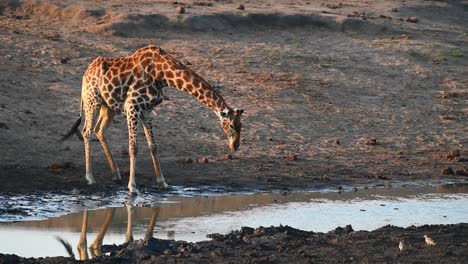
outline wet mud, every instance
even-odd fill
[[[443,263],[464,263],[468,257],[467,243],[468,229],[468,224],[459,224],[455,225],[438,225],[402,228],[390,226],[383,227],[371,232],[363,231],[354,232],[351,226],[339,227],[328,233],[318,233],[301,231],[287,226],[250,228],[246,227],[226,235],[212,234],[213,240],[203,242],[191,243],[150,238],[131,242],[118,246],[109,246],[103,247],[103,252],[111,254],[85,262],[94,263],[232,263],[308,263],[312,262],[329,263]],[[73,259],[64,257],[32,259],[22,258],[15,255],[6,255],[0,254],[0,263],[84,263]],[[433,246],[427,246],[424,237],[425,233],[437,243]],[[399,249],[399,242],[403,242],[403,250]]]

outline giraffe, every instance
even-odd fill
[[[95,133],[103,148],[113,175],[113,180],[121,180],[121,175],[107,144],[104,132],[115,115],[121,113],[126,116],[129,135],[129,148],[130,172],[128,185],[129,193],[137,194],[135,175],[137,144],[137,125],[141,121],[149,148],[157,181],[163,189],[168,187],[161,170],[156,144],[154,140],[152,110],[168,98],[163,93],[163,88],[170,87],[181,90],[191,95],[211,109],[219,118],[222,128],[227,136],[231,150],[237,151],[240,143],[241,124],[240,120],[243,110],[231,108],[217,90],[212,87],[209,83],[191,69],[160,48],[151,45],[135,51],[132,55],[126,57],[112,58],[98,57],[92,62],[84,73],[82,85],[80,116],[71,129],[61,140],[65,140],[75,133],[79,135],[78,128],[81,122],[83,111],[85,120],[82,130],[85,149],[86,174],[85,176],[89,184],[94,184],[95,180],[92,174],[90,155],[90,138],[93,125]],[[99,108],[99,115],[95,124],[95,116]]]

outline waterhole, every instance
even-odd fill
[[[339,226],[351,224],[355,230],[372,230],[389,224],[404,227],[412,225],[437,224],[453,224],[468,221],[468,184],[449,184],[434,186],[418,186],[391,188],[364,188],[356,190],[319,192],[243,194],[217,195],[192,194],[188,191],[179,195],[166,196],[155,200],[142,206],[138,202],[138,198],[126,200],[124,205],[94,210],[84,210],[42,220],[17,221],[0,223],[0,252],[28,257],[67,256],[65,248],[58,242],[57,236],[69,242],[77,255],[76,248],[80,241],[80,235],[87,234],[87,248],[94,242],[101,246],[97,238],[103,237],[102,245],[121,244],[131,239],[140,239],[152,234],[155,238],[182,240],[193,242],[209,239],[206,234],[217,233],[224,234],[244,226],[254,227],[276,225],[287,225],[304,230],[318,232],[327,232]]]

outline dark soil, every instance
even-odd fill
[[[110,252],[110,256],[100,257],[84,262],[62,257],[35,259],[22,258],[14,255],[0,255],[0,263],[465,263],[468,258],[468,224],[458,224],[456,225],[437,225],[402,228],[391,226],[386,226],[370,232],[364,231],[353,231],[352,226],[339,227],[328,233],[322,233],[306,232],[286,226],[250,228],[246,227],[226,235],[210,235],[214,240],[194,243],[189,243],[182,241],[151,239],[147,241],[139,240],[119,246],[103,246],[103,252]],[[428,247],[423,237],[425,233],[436,242],[435,246]],[[398,250],[400,240],[404,243],[403,251]]]

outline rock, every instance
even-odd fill
[[[180,6],[178,6],[176,10],[178,12],[176,13],[183,14],[185,13],[185,8]]]
[[[193,159],[188,157],[184,157],[186,158],[181,158],[177,160],[177,163],[187,163],[185,164],[193,163]]]
[[[122,149],[121,152],[121,158],[128,158],[129,157],[129,153],[127,149]]]
[[[64,166],[60,164],[52,164],[47,167],[48,171],[54,174],[63,174],[64,170]]]
[[[393,8],[392,7],[391,12],[397,12],[400,10],[397,8]]]
[[[0,129],[4,129],[9,130],[9,129],[8,125],[4,123],[0,123]]]
[[[200,157],[198,160],[198,163],[202,164],[209,163],[208,158],[204,157]]]
[[[298,159],[297,155],[292,153],[289,153],[287,157],[285,158],[290,161],[294,161]]]
[[[239,4],[236,9],[239,10],[245,10],[245,6],[241,4]]]
[[[454,172],[452,168],[448,167],[441,170],[441,175],[454,175]]]
[[[468,176],[468,170],[465,166],[461,166],[456,168],[455,169],[454,173],[458,175],[464,176]]]
[[[374,138],[370,138],[372,139],[368,139],[365,143],[365,145],[377,145],[381,144]]]
[[[458,149],[455,149],[450,151],[444,155],[443,154],[443,158],[447,159],[448,160],[455,160],[460,157],[461,153],[462,152]]]
[[[330,231],[329,233],[340,235],[349,234],[353,232],[354,232],[354,231],[351,225],[347,225],[344,227],[338,227],[334,230]]]
[[[415,17],[409,17],[405,20],[408,22],[414,23],[418,23],[419,20]]]
[[[232,160],[233,158],[234,157],[230,154],[225,154],[224,157],[226,160]]]
[[[65,56],[60,59],[60,63],[64,64],[68,62],[70,59],[69,57]]]

